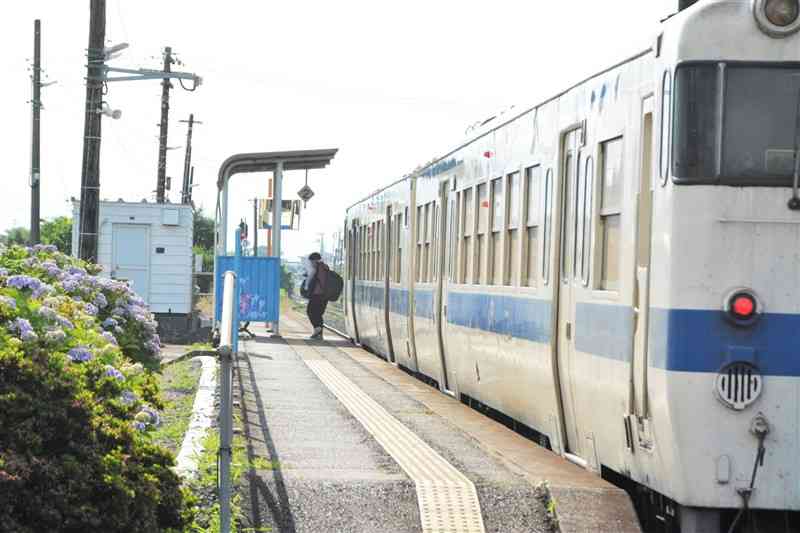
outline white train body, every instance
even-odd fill
[[[800,34],[777,37],[764,31],[754,16],[764,2],[745,0],[704,0],[663,23],[654,47],[522,113],[508,113],[485,124],[456,149],[347,210],[347,330],[363,344],[408,369],[434,379],[444,391],[475,400],[535,430],[553,450],[599,473],[609,471],[658,492],[682,506],[684,531],[692,531],[691,520],[720,521],[714,510],[742,507],[741,489],[749,486],[760,438],[750,427],[766,420],[765,456],[748,503],[752,509],[800,511],[800,211],[789,210],[800,83]],[[749,297],[756,307],[751,319],[736,320],[726,309],[736,294]]]

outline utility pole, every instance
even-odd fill
[[[165,203],[166,172],[166,162],[168,127],[169,101],[169,92],[172,87],[169,77],[165,77],[162,81],[161,114],[159,141],[159,149],[158,172],[156,194],[156,199],[157,203]],[[171,47],[165,47],[164,52],[164,59],[163,72],[167,73],[171,71],[171,66],[173,62]]]
[[[259,227],[258,220],[258,199],[257,197],[253,199],[253,256],[258,256],[258,231]]]
[[[41,21],[37,18],[34,23],[34,54],[33,73],[32,128],[31,173],[30,181],[31,191],[30,245],[40,243],[40,121],[41,99]]]
[[[194,121],[194,115],[190,114],[189,121],[181,120],[180,123],[188,123],[187,138],[185,153],[184,172],[183,177],[181,201],[182,204],[189,204],[191,196],[190,191],[191,184],[190,181],[190,173],[193,168],[191,165],[192,143],[192,133],[194,124],[203,124],[199,121]]]
[[[101,127],[101,115],[98,111],[102,105],[102,95],[105,55],[105,34],[106,4],[105,0],[90,0],[90,31],[88,49],[87,80],[83,161],[81,185],[79,250],[80,258],[94,263],[97,258],[99,203],[99,174]]]
[[[192,196],[192,195],[194,184],[194,172],[195,168],[193,165],[191,168],[189,181],[189,185],[187,193],[187,204],[193,205]]]

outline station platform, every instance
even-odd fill
[[[238,530],[281,532],[424,532],[428,533],[535,532],[640,532],[629,497],[621,490],[429,386],[379,358],[328,332],[325,341],[309,341],[306,319],[290,312],[281,319],[281,338],[271,337],[265,330],[254,327],[255,339],[240,341],[233,388],[239,399],[238,415],[253,469],[244,475],[239,493],[245,519]]]

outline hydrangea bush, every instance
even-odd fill
[[[191,520],[191,499],[172,470],[173,457],[150,441],[148,429],[159,423],[157,409],[161,407],[155,378],[149,368],[156,365],[160,346],[154,319],[142,301],[123,283],[96,276],[98,268],[61,254],[51,247],[0,249],[0,531],[32,532],[37,531],[181,531]]]

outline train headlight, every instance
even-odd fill
[[[753,5],[755,18],[762,30],[769,35],[775,37],[784,37],[792,34],[796,32],[800,29],[800,0],[754,0]]]
[[[769,22],[777,26],[782,27],[788,26],[797,20],[800,13],[800,8],[796,0],[766,0],[764,7],[765,16]]]

